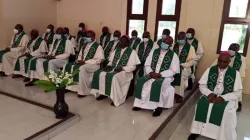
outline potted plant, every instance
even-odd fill
[[[35,84],[40,86],[44,87],[45,91],[45,92],[56,91],[56,102],[54,106],[54,112],[56,116],[57,119],[63,119],[67,117],[68,115],[69,108],[66,102],[65,101],[65,90],[67,86],[77,85],[75,84],[77,83],[73,82],[73,77],[80,71],[78,70],[77,70],[70,74],[67,72],[65,73],[60,71],[58,72],[51,71],[49,72],[45,72],[44,74],[47,78],[49,80],[39,80],[35,82]]]

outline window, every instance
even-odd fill
[[[148,8],[148,4],[149,0],[128,0],[127,13],[127,21],[126,30],[126,34],[131,35],[131,33],[133,30],[137,30],[138,34],[138,37],[142,37],[143,32],[146,30],[147,24]]]
[[[249,31],[250,21],[250,17],[249,4],[250,6],[249,0],[225,0],[224,3],[223,15],[221,24],[219,40],[218,44],[217,53],[221,51],[226,51],[231,43],[238,43],[240,46],[240,50],[239,52],[246,56],[248,46],[250,29]]]
[[[162,35],[162,31],[167,28],[168,29],[172,32],[171,33],[170,35],[174,38],[175,38],[178,32],[179,21],[180,17],[181,1],[182,0],[158,0],[157,5],[156,21],[155,28],[155,40],[156,40],[160,39]]]

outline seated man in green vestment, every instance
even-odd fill
[[[202,96],[199,100],[196,106],[195,110],[195,114],[191,128],[191,134],[187,140],[195,140],[201,135],[212,139],[219,140],[237,140],[236,128],[237,122],[237,117],[236,112],[238,105],[238,99],[242,93],[242,85],[240,73],[231,67],[229,66],[231,57],[230,53],[228,52],[221,52],[218,58],[218,65],[212,66],[208,68],[201,78],[199,82],[200,86],[199,86]]]
[[[170,33],[171,33],[169,29],[164,29],[162,33],[162,38],[157,41],[157,43],[160,47],[161,45],[161,44],[166,37],[170,35]]]
[[[100,44],[103,48],[108,44],[111,39],[111,33],[109,32],[109,28],[106,26],[105,25],[102,29],[102,35],[100,37]]]
[[[106,98],[109,97],[112,101],[111,105],[119,106],[124,103],[127,95],[131,80],[133,79],[133,72],[136,68],[136,65],[140,64],[140,61],[135,51],[130,47],[128,47],[130,38],[129,37],[124,35],[120,38],[119,45],[116,49],[111,55],[109,59],[109,63],[108,66],[102,69],[95,72],[93,76],[92,87],[91,93],[97,96],[97,100],[101,100]]]
[[[54,34],[55,36],[54,29],[54,25],[50,24],[47,26],[46,32],[42,37],[45,41],[47,45],[48,49],[50,48],[52,43],[53,43],[54,39]]]
[[[138,36],[138,32],[135,30],[134,29],[131,33],[131,37],[129,47],[133,48],[135,50],[137,48],[138,44],[142,43],[141,42],[141,40]]]
[[[173,107],[174,103],[174,99],[175,91],[174,87],[170,84],[173,82],[174,78],[173,76],[177,73],[179,73],[180,69],[179,58],[172,50],[168,49],[172,46],[173,42],[173,37],[169,36],[165,38],[161,44],[161,48],[156,49],[150,53],[147,59],[145,64],[145,68],[147,75],[144,76],[138,79],[135,92],[135,98],[133,111],[138,111],[142,109],[146,109],[153,110],[153,116],[156,117],[161,115],[163,108],[169,108]]]
[[[24,82],[26,82],[30,81],[30,78],[28,78],[28,72],[31,60],[36,59],[36,58],[45,56],[48,51],[46,43],[40,36],[39,38],[39,32],[37,29],[35,29],[30,32],[31,39],[28,44],[25,54],[20,56],[17,60],[15,66],[14,73],[16,76],[14,77],[13,75],[13,78],[18,78],[19,76],[22,77],[22,76],[26,77],[24,80]]]
[[[15,63],[19,56],[23,55],[25,52],[27,45],[29,41],[29,39],[27,35],[25,34],[24,30],[23,25],[19,24],[17,24],[14,29],[14,35],[11,40],[11,45],[4,50],[0,51],[0,75],[3,76],[12,75],[14,71]]]

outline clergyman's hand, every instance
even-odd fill
[[[215,99],[215,103],[220,103],[225,101],[222,97],[218,97]]]
[[[210,103],[214,103],[216,98],[215,94],[213,93],[212,93],[208,95],[207,99],[208,99]]]

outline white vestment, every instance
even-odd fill
[[[175,90],[171,85],[171,81],[172,83],[174,79],[173,76],[177,73],[179,73],[180,69],[179,59],[175,52],[170,66],[168,70],[163,71],[160,73],[164,79],[161,89],[160,98],[159,102],[156,102],[150,101],[151,89],[152,84],[155,80],[156,79],[151,79],[146,82],[143,87],[141,95],[141,99],[139,99],[135,98],[134,107],[136,107],[153,110],[157,108],[158,107],[166,108],[170,108],[173,107],[174,103],[174,100]],[[165,50],[161,50],[159,58],[157,62],[156,68],[155,72],[159,74],[160,70],[165,54],[169,51]],[[153,71],[151,67],[152,59],[154,51],[152,51],[147,58],[145,65],[146,74],[148,74]]]
[[[67,40],[66,41],[64,53],[56,56],[55,55],[56,52],[59,45],[61,41],[60,39],[54,49],[54,45],[55,41],[54,40],[49,50],[48,56],[49,55],[55,56],[55,58],[55,59],[49,61],[49,67],[48,69],[53,71],[57,71],[61,68],[68,62],[68,57],[69,59],[70,54],[74,54],[74,49],[72,44],[71,41]],[[30,75],[28,76],[32,79],[46,79],[46,76],[45,78],[44,73],[43,62],[47,60],[48,59],[40,58],[38,60],[37,58],[36,71],[31,70],[29,73]]]
[[[28,53],[33,57],[35,58],[44,56],[47,51],[48,53],[47,45],[45,41],[43,40],[40,45],[38,49],[34,51],[33,48],[34,50],[34,46],[36,42],[39,37],[37,39],[33,40],[31,44],[30,45],[26,50],[26,53]],[[20,71],[14,71],[14,74],[18,74],[23,76],[28,77],[29,74],[27,73],[25,73],[25,69],[24,60],[28,57],[24,56],[22,57],[20,57],[19,60],[20,67]],[[30,67],[30,64],[29,65]]]
[[[119,39],[118,41],[114,41],[114,43],[109,53],[109,57],[107,58],[110,58],[112,53],[115,51],[116,47],[116,46],[119,42]],[[114,40],[112,40],[109,42],[108,43],[104,49],[104,53],[106,49],[109,44],[110,43],[112,43],[110,42]]]
[[[72,36],[71,35],[67,36],[67,39],[70,39],[71,36],[71,40],[70,41],[72,42],[73,48],[77,49],[76,48],[77,44],[75,38]]]
[[[19,35],[23,34],[22,33],[18,33],[20,34],[16,35],[16,38],[14,39],[15,36],[12,37],[11,41],[11,45],[9,46],[10,50],[10,51],[3,55],[2,59],[2,63],[0,63],[0,71],[6,72],[4,73],[7,75],[11,75],[13,74],[16,61],[17,60],[19,56],[23,55],[26,49],[27,45],[29,41],[29,37],[26,35],[23,36],[19,44],[16,48],[11,48],[11,47],[13,44],[14,43],[13,40],[16,41],[18,39]]]
[[[123,71],[120,72],[114,75],[112,80],[112,84],[111,88],[110,97],[116,107],[124,103],[127,95],[131,80],[133,79],[133,72],[136,68],[136,65],[140,64],[140,61],[136,52],[134,50],[132,51],[127,64],[123,67]],[[106,95],[105,92],[105,81],[106,73],[108,72],[102,72],[100,73],[99,84],[99,90],[93,89],[92,88],[91,93],[98,97],[99,94],[107,96]],[[111,66],[115,55],[115,51],[114,51],[109,59],[109,63],[108,66]],[[125,48],[121,50],[120,58],[118,59],[117,64],[118,64],[124,52],[127,48]]]
[[[189,54],[188,55],[185,63],[181,63],[180,61],[180,65],[185,69],[181,70],[182,71],[181,78],[181,85],[179,86],[175,86],[176,94],[181,95],[179,96],[184,97],[184,94],[185,90],[188,86],[188,80],[192,72],[191,71],[191,67],[193,66],[193,62],[196,56],[195,54],[195,50],[193,46],[190,46]],[[178,46],[180,47],[179,50],[179,54],[177,54],[179,57],[184,46],[182,45]],[[170,48],[173,49],[173,48],[174,47]]]
[[[224,78],[227,69],[223,70],[219,70],[219,74],[216,87],[215,88],[212,92],[209,88],[208,90],[207,84],[209,73],[210,68],[206,70],[199,82],[200,86],[200,91],[204,96],[208,96],[212,93],[217,93],[217,96],[221,96],[225,101],[229,101],[224,111],[223,118],[221,124],[221,126],[219,126],[209,123],[209,119],[211,114],[212,106],[213,108],[213,103],[210,103],[208,110],[207,120],[206,123],[195,121],[195,116],[191,127],[191,133],[195,134],[199,134],[213,139],[220,140],[236,140],[237,138],[236,130],[237,120],[236,111],[238,107],[238,98],[241,96],[242,92],[242,85],[241,78],[239,72],[236,73],[236,75],[234,87],[233,92],[225,94],[226,95],[221,95],[224,90]]]
[[[45,39],[46,33],[44,33],[42,37],[45,41],[47,40],[48,41],[51,34],[51,33],[48,34],[46,38]],[[46,47],[50,48],[52,44],[50,44],[48,44],[50,45]],[[54,34],[53,39],[52,43],[53,43],[53,42],[55,38],[54,36],[55,36]]]
[[[201,59],[204,53],[204,50],[201,42],[199,40],[198,42],[198,46],[196,52],[196,56],[193,62],[194,63],[193,66],[193,74],[192,72],[191,77],[194,83],[195,80],[195,76],[196,68],[200,59]],[[192,44],[194,39],[190,40],[187,40],[189,44],[193,45]]]

